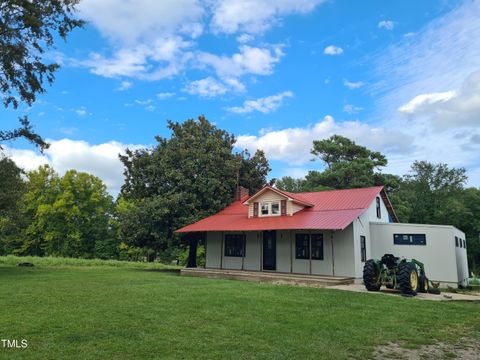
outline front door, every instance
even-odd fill
[[[276,231],[275,230],[271,231],[264,231],[263,234],[263,270],[276,270]]]

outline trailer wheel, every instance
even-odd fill
[[[367,260],[364,266],[363,273],[363,281],[365,286],[368,291],[379,291],[381,286],[379,283],[380,272],[374,260],[370,259],[371,260]]]
[[[416,295],[419,285],[419,279],[418,275],[417,270],[414,264],[406,262],[402,262],[399,267],[398,280],[400,291],[404,294]]]
[[[422,293],[427,293],[429,289],[428,277],[421,275],[419,277],[419,287],[418,291]]]

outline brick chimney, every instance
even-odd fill
[[[241,186],[237,186],[235,193],[235,201],[238,201],[249,195],[249,189],[245,188]]]

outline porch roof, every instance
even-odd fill
[[[248,218],[248,206],[237,200],[218,213],[177,230],[177,232],[230,231],[255,231],[268,230],[309,229],[336,230],[343,230],[349,225],[371,205],[377,195],[381,193],[386,197],[382,186],[371,187],[369,188],[325,191],[296,194],[313,205],[302,210],[291,216],[280,216]],[[394,212],[390,213],[394,221],[396,218]]]

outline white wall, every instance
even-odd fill
[[[456,286],[458,282],[457,262],[454,236],[455,228],[451,226],[415,224],[383,223],[370,223],[370,229],[372,244],[372,258],[381,258],[385,253],[390,253],[398,257],[404,257],[409,259],[414,258],[423,263],[424,263],[427,277],[431,280],[452,286]],[[426,234],[426,245],[394,245],[393,235],[397,233],[400,234]]]
[[[376,199],[372,202],[365,212],[360,215],[353,223],[353,234],[354,268],[354,277],[360,282],[363,276],[363,272],[364,262],[361,261],[361,247],[360,236],[365,236],[366,248],[366,258],[368,259],[372,257],[371,245],[370,222],[379,222],[388,223],[389,219],[389,215],[383,199],[379,196],[378,197],[380,200],[381,218],[377,218],[376,205]]]
[[[222,252],[221,254],[222,248],[221,250],[222,244],[222,232],[208,232],[206,238],[206,263],[205,268],[221,268],[221,260]]]
[[[261,232],[246,232],[246,247],[244,263],[244,270],[251,270],[260,271],[261,251],[261,240],[262,242]]]

